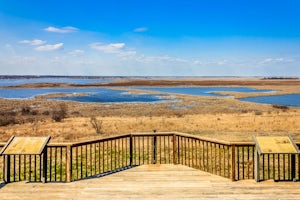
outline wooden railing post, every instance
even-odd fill
[[[4,158],[5,159],[4,166],[4,182],[6,183],[10,183],[10,155],[5,155]]]
[[[236,171],[235,168],[236,170],[235,161],[235,147],[237,147],[233,144],[234,145],[231,145],[232,150],[231,155],[232,153],[231,158],[231,162],[232,160],[231,166],[232,180],[232,181],[236,181],[236,179],[235,175]]]
[[[47,147],[45,147],[43,154],[43,173],[42,182],[45,183],[47,182],[47,155],[48,157],[47,151]]]
[[[2,172],[2,178],[4,182],[5,175],[4,177],[5,171],[5,156],[3,155],[1,156],[0,156],[2,159],[2,170],[1,168]]]
[[[297,155],[298,159],[298,170],[297,168],[298,172],[298,182],[300,179],[300,154]]]
[[[177,162],[177,147],[176,134],[173,134],[173,164],[175,164],[176,166]]]
[[[291,177],[293,181],[296,181],[296,156],[297,155],[293,154],[291,156],[291,176],[293,177]]]
[[[255,169],[254,168],[255,173],[255,177],[254,177],[256,182],[259,182],[260,180],[260,163],[259,154],[257,148],[255,148],[255,153],[254,157]]]
[[[130,145],[129,143],[130,149],[130,166],[133,166],[133,137],[134,136],[130,135]]]
[[[153,139],[153,162],[151,163],[156,164],[156,152],[157,140],[157,136],[154,136]]]
[[[177,142],[177,163],[180,164],[180,154],[181,146],[179,146],[183,144],[180,143],[179,135],[178,137]]]
[[[72,148],[69,144],[66,148],[66,180],[67,182],[71,182],[72,180]]]

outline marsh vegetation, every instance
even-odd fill
[[[53,141],[76,141],[84,139],[92,139],[112,135],[116,135],[124,133],[162,131],[176,131],[190,133],[207,137],[233,141],[251,141],[252,135],[292,135],[296,140],[300,138],[300,109],[295,107],[290,107],[272,104],[273,105],[242,102],[234,98],[228,98],[208,96],[191,96],[187,95],[173,94],[177,101],[171,101],[152,103],[83,103],[70,101],[66,102],[54,100],[46,100],[42,98],[22,99],[24,100],[12,99],[0,99],[0,141],[7,141],[11,135],[25,136],[34,135],[50,135]],[[299,80],[259,80],[256,79],[251,81],[245,80],[242,81],[232,80],[232,83],[236,84],[240,83],[248,87],[252,86],[258,89],[275,90],[280,94],[300,93]],[[247,95],[243,93],[232,93],[237,98]],[[205,82],[202,80],[196,83],[216,83],[211,80]],[[226,80],[223,84],[228,85],[230,81]],[[195,83],[190,80],[185,84]],[[148,84],[157,83],[152,80]],[[134,81],[130,81],[126,84],[132,84]],[[169,81],[164,81],[167,83],[174,83]],[[180,80],[182,85],[184,80]],[[260,81],[265,81],[259,85]],[[286,81],[286,85],[282,83]],[[289,82],[293,81],[293,85]]]

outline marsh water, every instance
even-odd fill
[[[124,90],[115,90],[104,88],[34,88],[10,89],[4,88],[6,89],[0,89],[0,98],[13,99],[24,99],[33,98],[37,96],[42,95],[62,93],[66,94],[67,96],[55,98],[50,99],[61,100],[82,102],[89,102],[110,103],[114,103],[137,102],[151,102],[162,101],[162,96],[166,96],[164,95],[138,94],[134,94]]]
[[[259,90],[247,87],[124,87],[124,90],[115,90],[107,88],[0,88],[0,98],[15,99],[19,99],[34,98],[35,96],[48,94],[63,93],[68,95],[64,97],[54,98],[52,99],[61,100],[83,102],[115,103],[145,102],[150,103],[164,101],[165,97],[174,94],[194,95],[201,96],[228,97],[231,96],[219,94],[218,92],[236,92],[251,93],[255,92],[270,93],[275,92],[271,90]],[[44,83],[48,82],[53,83],[55,82],[81,84],[100,82],[108,82],[112,80],[111,78],[99,78],[95,79],[85,78],[33,78],[27,79],[21,78],[19,79],[0,79],[0,86],[10,86],[31,83]],[[242,101],[269,104],[276,104],[290,106],[300,107],[300,94],[274,95],[273,94],[269,96],[246,98],[238,99]],[[148,91],[162,92],[164,94],[152,94],[140,93],[138,94],[129,92],[132,89],[136,89]]]
[[[0,79],[0,86],[13,86],[25,84],[36,83],[61,83],[80,84],[94,83],[103,82],[107,82],[113,79],[109,78],[104,78],[106,77],[100,78],[73,78],[63,77],[59,78],[51,77],[42,77],[40,78],[6,78]]]
[[[300,94],[285,94],[287,95],[283,95],[265,96],[248,98],[244,98],[238,99],[241,101],[251,102],[267,104],[276,104],[280,105],[289,106],[300,107]]]
[[[258,90],[253,88],[245,87],[134,87],[137,89],[154,91],[171,93],[180,94],[192,95],[203,96],[229,96],[227,95],[223,95],[217,93],[219,92],[242,92],[247,93],[256,92],[254,93],[261,92],[275,92],[271,90]]]

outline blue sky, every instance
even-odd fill
[[[296,0],[186,0],[154,0],[150,1],[132,0],[121,1],[111,0],[60,1],[56,0],[47,1],[33,0],[0,0],[0,74],[7,75],[86,75],[147,76],[300,76],[300,1]]]

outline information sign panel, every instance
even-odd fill
[[[43,151],[50,139],[50,137],[15,137],[13,136],[9,141],[0,154],[1,155],[38,155],[42,154]]]
[[[253,138],[256,144],[255,157],[255,179],[257,182],[260,181],[260,159],[261,155],[266,154],[273,154],[273,160],[274,158],[274,154],[278,154],[278,160],[279,158],[279,154],[289,154],[291,159],[291,164],[290,162],[291,170],[291,176],[293,180],[295,180],[296,170],[295,158],[296,154],[299,154],[299,149],[290,136],[273,136],[275,137],[267,136],[259,136],[255,137],[255,135]],[[262,162],[264,163],[264,156]],[[280,170],[284,170],[284,168],[282,169],[277,169]],[[263,166],[263,170],[265,170],[264,168]]]
[[[256,136],[258,137],[254,137],[254,139],[256,143],[258,148],[259,154],[276,154],[289,153],[293,153],[297,154],[299,150],[293,141],[289,136],[279,136],[275,137],[265,136]]]

